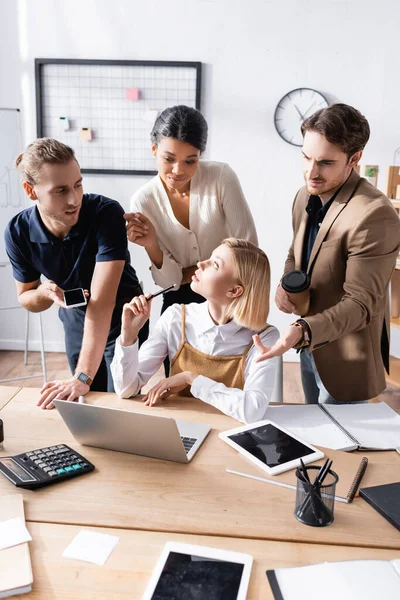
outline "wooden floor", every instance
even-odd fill
[[[28,364],[24,366],[24,353],[17,351],[0,351],[0,379],[5,379],[36,374],[40,374],[40,376],[23,380],[19,379],[14,382],[6,382],[0,383],[0,385],[17,385],[29,387],[41,387],[43,383],[43,378],[41,374],[40,352],[30,352],[28,355]],[[300,368],[298,363],[284,363],[283,371],[284,385],[283,395],[286,402],[290,402],[303,396],[300,373]],[[63,379],[71,376],[66,356],[64,353],[46,353],[47,380]],[[394,386],[388,378],[388,388],[375,400],[382,400],[397,410],[400,410],[400,387]],[[400,360],[394,359],[397,363],[391,367],[395,374],[400,369]],[[157,378],[160,378],[159,373]]]

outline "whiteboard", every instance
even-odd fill
[[[8,258],[5,251],[4,236],[4,230],[11,218],[24,208],[24,192],[22,188],[20,177],[15,167],[15,160],[18,154],[23,150],[22,145],[22,136],[20,118],[20,111],[16,109],[0,108],[0,214],[2,234],[0,240],[0,262],[8,262]]]
[[[154,159],[151,149],[150,134],[157,115],[168,106],[185,105],[196,108],[200,108],[201,63],[160,61],[135,61],[36,59],[36,81],[38,137],[51,137],[73,147],[83,173],[91,173],[151,175],[156,173]]]

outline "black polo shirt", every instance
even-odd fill
[[[14,279],[23,283],[29,283],[40,279],[41,274],[52,280],[61,288],[65,290],[81,287],[90,291],[94,269],[97,262],[124,260],[125,264],[117,294],[117,304],[138,294],[139,283],[135,272],[130,263],[125,226],[124,211],[118,202],[96,194],[84,194],[78,222],[64,239],[57,238],[45,227],[36,206],[23,210],[10,221],[5,231],[6,250],[12,266]]]
[[[302,255],[302,262],[301,269],[306,272],[307,272],[310,256],[320,227],[330,207],[335,199],[341,188],[339,188],[328,202],[323,206],[320,196],[310,195],[308,203],[305,209],[309,216],[307,223],[306,231],[304,239]]]

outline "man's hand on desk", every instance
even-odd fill
[[[143,399],[146,406],[154,406],[160,399],[162,400],[181,391],[192,384],[192,383],[197,376],[197,374],[187,371],[186,371],[167,378],[161,381],[150,390]]]
[[[87,394],[90,390],[90,386],[80,381],[73,377],[69,379],[48,382],[41,388],[40,393],[41,395],[37,405],[44,409],[51,409],[55,407],[53,400],[58,399],[69,401],[73,401],[79,397]]]
[[[261,354],[256,360],[257,363],[283,354],[296,345],[302,338],[302,332],[301,328],[293,325],[291,325],[287,331],[282,335],[272,347],[267,347],[262,344],[260,336],[257,334],[253,336],[254,343],[257,349]]]

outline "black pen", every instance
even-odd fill
[[[322,484],[330,470],[333,463],[333,460],[331,460],[323,471],[322,473],[321,471],[318,478],[318,482],[317,482],[319,486],[322,485]]]
[[[302,459],[300,459],[301,467],[301,471],[306,482],[310,484],[311,483],[309,477],[304,463]]]
[[[145,299],[150,300],[160,295],[168,292],[169,291],[170,291],[176,287],[176,284],[174,283],[168,287],[148,296],[145,297],[147,298]]]

